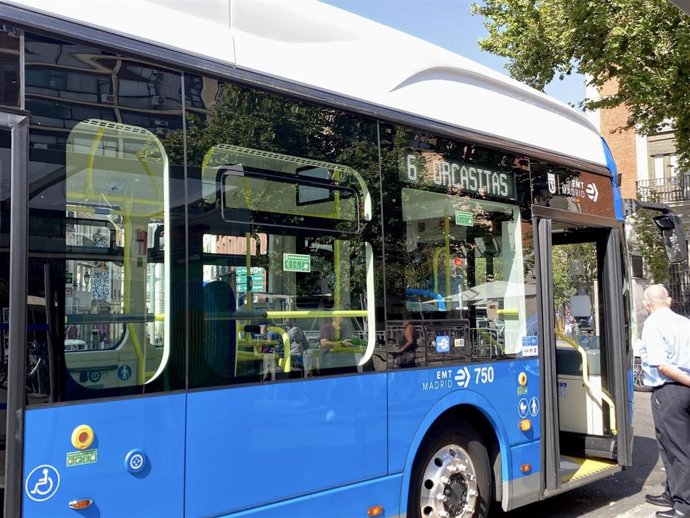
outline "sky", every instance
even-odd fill
[[[480,50],[478,40],[489,34],[483,25],[483,17],[471,15],[470,6],[473,0],[320,0],[326,3],[339,7],[418,37],[471,59],[502,73],[508,75],[504,67],[506,60],[500,57]],[[562,81],[556,79],[546,87],[546,92],[564,102],[575,105],[585,97],[584,77],[580,75],[573,75]]]

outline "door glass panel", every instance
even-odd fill
[[[553,287],[556,330],[556,354],[560,431],[567,433],[562,440],[562,451],[567,452],[569,447],[568,433],[603,436],[611,433],[611,428],[615,426],[615,418],[612,413],[613,405],[607,386],[607,358],[601,266],[603,244],[589,233],[572,234],[569,229],[556,230],[552,252]]]
[[[156,378],[169,355],[169,335],[166,331],[165,308],[169,261],[153,247],[154,237],[162,231],[168,215],[166,211],[168,170],[165,152],[157,137],[142,128],[104,121],[90,120],[77,124],[68,138],[66,163],[69,174],[66,184],[66,245],[68,254],[65,263],[65,362],[72,381],[88,389],[99,389],[144,384]],[[124,351],[130,351],[125,362]]]

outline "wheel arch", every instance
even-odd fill
[[[406,458],[401,488],[401,502],[406,503],[409,497],[409,489],[415,460],[422,445],[436,430],[445,426],[452,422],[461,422],[471,425],[478,433],[487,449],[492,469],[493,479],[492,490],[496,499],[500,500],[502,493],[502,485],[503,473],[510,473],[510,456],[500,454],[508,448],[508,435],[499,418],[499,414],[487,398],[478,393],[468,390],[449,394],[437,402],[429,411],[421,422],[412,442]]]

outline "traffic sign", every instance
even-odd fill
[[[251,267],[250,274],[251,284],[250,284],[252,292],[266,292],[266,272],[264,267]],[[247,290],[247,267],[237,267],[236,272],[237,278],[236,283],[238,293],[245,293]]]

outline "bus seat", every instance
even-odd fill
[[[217,377],[224,381],[228,381],[232,379],[234,372],[236,345],[236,326],[235,321],[231,319],[231,313],[235,311],[235,303],[234,294],[230,286],[225,282],[219,280],[207,283],[203,288],[203,302],[204,314],[202,352],[207,368]]]

